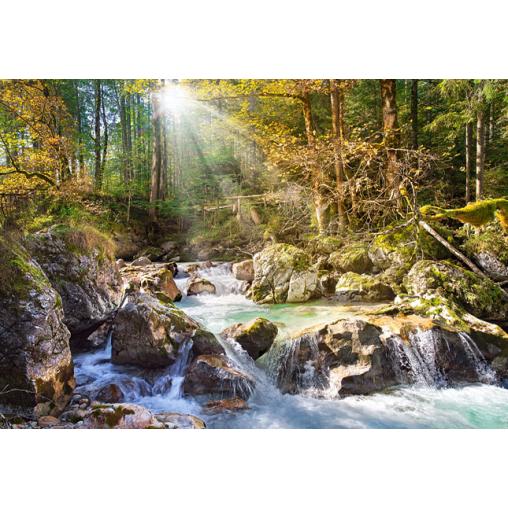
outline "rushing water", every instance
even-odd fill
[[[83,390],[92,394],[111,382],[118,384],[124,392],[128,401],[144,405],[152,410],[191,413],[204,419],[210,428],[502,428],[508,427],[508,390],[491,384],[494,380],[493,374],[473,341],[465,333],[461,337],[464,348],[477,370],[478,378],[485,383],[447,389],[435,365],[434,339],[430,333],[424,332],[412,335],[409,343],[394,341],[394,353],[413,378],[414,385],[367,396],[355,396],[342,399],[326,398],[327,393],[321,392],[318,399],[310,389],[299,395],[282,394],[275,386],[270,376],[255,363],[235,341],[222,340],[229,358],[256,380],[256,389],[248,401],[249,410],[211,416],[203,412],[200,401],[182,395],[182,386],[191,348],[190,342],[181,350],[175,364],[148,380],[136,369],[123,366],[115,366],[110,363],[111,347],[109,343],[105,349],[80,355],[75,359],[77,379]],[[287,335],[312,325],[350,316],[362,310],[355,306],[340,306],[333,302],[321,301],[302,304],[258,305],[241,295],[241,282],[234,279],[227,264],[199,271],[199,275],[213,282],[218,293],[186,297],[185,291],[187,280],[182,274],[175,280],[185,295],[179,305],[186,313],[215,333],[234,323],[247,321],[261,315],[278,324],[280,335]],[[301,383],[310,387],[320,384],[310,364],[301,374]],[[288,350],[285,354],[285,361],[291,361],[292,352]],[[290,342],[288,348],[297,348],[297,342]]]

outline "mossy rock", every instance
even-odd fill
[[[49,285],[49,281],[40,266],[32,259],[24,248],[12,239],[5,237],[0,237],[0,296],[6,299],[15,295],[18,300],[27,300],[30,296],[30,291],[37,290],[42,291]],[[61,300],[58,294],[59,303],[61,307]]]
[[[415,225],[411,224],[403,227],[394,226],[393,230],[386,233],[377,235],[371,243],[369,249],[369,256],[373,264],[378,268],[384,270],[396,267],[400,269],[396,275],[400,282],[403,279],[399,276],[408,271],[416,260],[424,258],[440,260],[449,258],[450,254],[445,248],[423,229],[419,228]],[[443,226],[439,226],[436,230],[451,243],[455,243],[453,232],[449,229]]]
[[[419,296],[434,295],[438,297],[443,297],[454,302],[473,315],[481,318],[504,319],[508,311],[508,307],[503,298],[503,293],[499,286],[490,280],[477,275],[448,261],[437,262],[423,259],[415,264],[404,280],[404,284],[409,294]]]
[[[334,236],[318,235],[309,240],[306,250],[312,257],[324,256],[328,256],[334,252],[338,251],[344,244],[343,240]]]
[[[342,275],[337,282],[335,290],[336,295],[339,299],[349,301],[377,301],[392,300],[395,296],[394,290],[377,276],[349,272]]]
[[[259,303],[285,303],[289,296],[290,301],[305,301],[314,296],[317,285],[317,272],[311,266],[310,256],[303,250],[288,244],[279,243],[267,247],[254,256],[254,278],[251,292],[253,300]]]
[[[367,244],[361,242],[357,242],[350,245],[345,246],[330,255],[328,261],[331,266],[336,270],[343,273],[352,272],[359,274],[366,273],[372,270],[373,264],[370,258]]]

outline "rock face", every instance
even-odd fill
[[[336,285],[335,292],[338,299],[342,301],[376,301],[391,300],[396,296],[392,288],[380,280],[379,277],[370,275],[361,275],[353,272],[349,272],[342,275],[339,279]]]
[[[232,272],[236,279],[244,281],[251,282],[254,280],[254,264],[253,260],[249,259],[244,261],[239,262],[232,265]]]
[[[112,362],[119,364],[129,364],[147,368],[154,368],[167,367],[175,361],[180,347],[182,343],[192,339],[193,343],[192,351],[196,354],[222,354],[224,350],[213,334],[203,329],[193,320],[182,311],[170,304],[162,303],[157,299],[145,293],[135,293],[128,296],[126,304],[118,311],[112,336]]]
[[[269,350],[278,332],[277,326],[266,319],[262,318],[257,318],[245,324],[236,324],[222,331],[220,335],[224,338],[232,338],[241,345],[254,360],[258,358]]]
[[[142,266],[126,266],[121,271],[123,276],[130,284],[132,289],[138,290],[141,289],[157,297],[164,295],[170,302],[181,301],[182,295],[175,282],[173,276],[173,270],[165,264],[150,264]]]
[[[451,331],[437,326],[429,319],[412,316],[394,318],[385,316],[378,318],[341,320],[307,330],[299,336],[276,343],[268,354],[267,365],[277,365],[274,375],[280,389],[284,392],[294,393],[310,391],[326,397],[339,397],[350,395],[368,394],[401,384],[418,384],[426,386],[440,386],[468,382],[495,382],[495,365],[501,351],[494,343],[487,343],[479,337],[471,336],[460,331]]]
[[[228,397],[239,397],[246,400],[251,394],[254,388],[254,380],[247,374],[237,369],[227,357],[219,355],[201,355],[196,358],[190,366],[186,375],[183,387],[185,393],[192,395],[215,394]]]
[[[0,278],[0,368],[0,388],[7,387],[7,393],[0,395],[0,404],[19,406],[40,415],[59,412],[69,400],[75,385],[69,341],[70,334],[63,321],[62,301],[39,266],[22,247],[0,237],[0,264],[2,271]]]
[[[113,256],[110,241],[99,232],[90,227],[72,228],[65,226],[56,226],[46,232],[36,233],[30,240],[28,249],[41,266],[52,284],[62,298],[64,317],[64,322],[74,336],[108,316],[120,302],[122,291],[122,281]]]
[[[367,273],[372,269],[373,265],[371,259],[369,258],[367,245],[360,242],[344,247],[330,255],[328,259],[329,264],[336,270],[340,272],[353,272],[359,274]]]
[[[253,300],[259,303],[293,303],[306,301],[317,295],[318,279],[318,273],[310,264],[310,257],[302,250],[286,244],[273,244],[254,256],[254,268],[255,276],[251,288]]]
[[[439,262],[424,260],[416,263],[404,279],[404,284],[409,294],[424,297],[440,296],[449,299],[462,307],[475,316],[482,318],[494,318],[505,319],[508,312],[508,308],[502,297],[502,293],[498,286],[491,281],[483,278],[450,262],[445,261]]]
[[[216,294],[216,288],[214,284],[203,278],[197,277],[193,277],[189,282],[187,288],[187,295],[190,296],[202,294],[204,293],[209,294]]]

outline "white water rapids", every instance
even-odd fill
[[[222,341],[229,358],[256,380],[256,389],[248,401],[249,410],[233,413],[228,412],[212,416],[202,411],[201,400],[183,396],[181,388],[189,358],[191,345],[187,343],[174,365],[148,379],[136,368],[110,364],[111,344],[101,350],[79,355],[74,359],[78,384],[85,392],[92,393],[113,382],[121,387],[127,401],[143,405],[155,411],[189,413],[201,417],[210,428],[495,428],[508,428],[508,390],[492,384],[492,373],[475,344],[467,335],[461,337],[465,349],[477,369],[478,378],[484,382],[456,388],[443,388],[433,362],[433,339],[423,333],[411,338],[411,347],[401,343],[399,354],[412,374],[415,384],[368,396],[355,396],[339,399],[313,397],[311,391],[298,395],[281,394],[268,374],[263,370],[233,341]],[[218,293],[186,297],[185,290],[187,280],[180,275],[175,281],[185,295],[178,306],[208,329],[216,334],[228,326],[262,316],[276,323],[281,334],[289,334],[309,326],[351,316],[354,308],[323,300],[303,304],[257,305],[240,294],[241,282],[234,278],[227,264],[200,270],[199,275],[213,283]],[[313,373],[311,367],[302,374],[312,380]]]

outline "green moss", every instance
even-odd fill
[[[323,235],[317,235],[309,240],[306,250],[312,256],[329,255],[337,251],[342,247],[344,243],[342,239],[336,237]]]
[[[329,259],[329,263],[336,269],[343,272],[347,272],[364,273],[370,271],[372,264],[368,254],[368,248],[366,244],[362,242],[357,242],[344,247],[330,255]]]
[[[450,218],[458,220],[463,223],[472,225],[478,227],[485,225],[492,221],[497,217],[504,231],[508,233],[508,200],[504,198],[497,198],[478,201],[467,205],[465,207],[453,209],[444,209],[436,206],[426,205],[420,208],[421,215],[430,219],[439,220],[445,218]]]
[[[49,286],[49,282],[43,271],[35,264],[31,262],[27,252],[18,244],[14,240],[5,238],[0,238],[0,264],[1,268],[0,275],[0,294],[10,297],[15,295],[17,299],[23,299],[27,298],[30,290],[42,291]]]
[[[489,280],[479,276],[448,261],[437,262],[425,260],[415,264],[404,283],[407,289],[415,291],[421,296],[430,293],[444,297],[467,309],[471,314],[488,317],[495,315],[500,312],[503,304],[502,292],[498,285]]]

